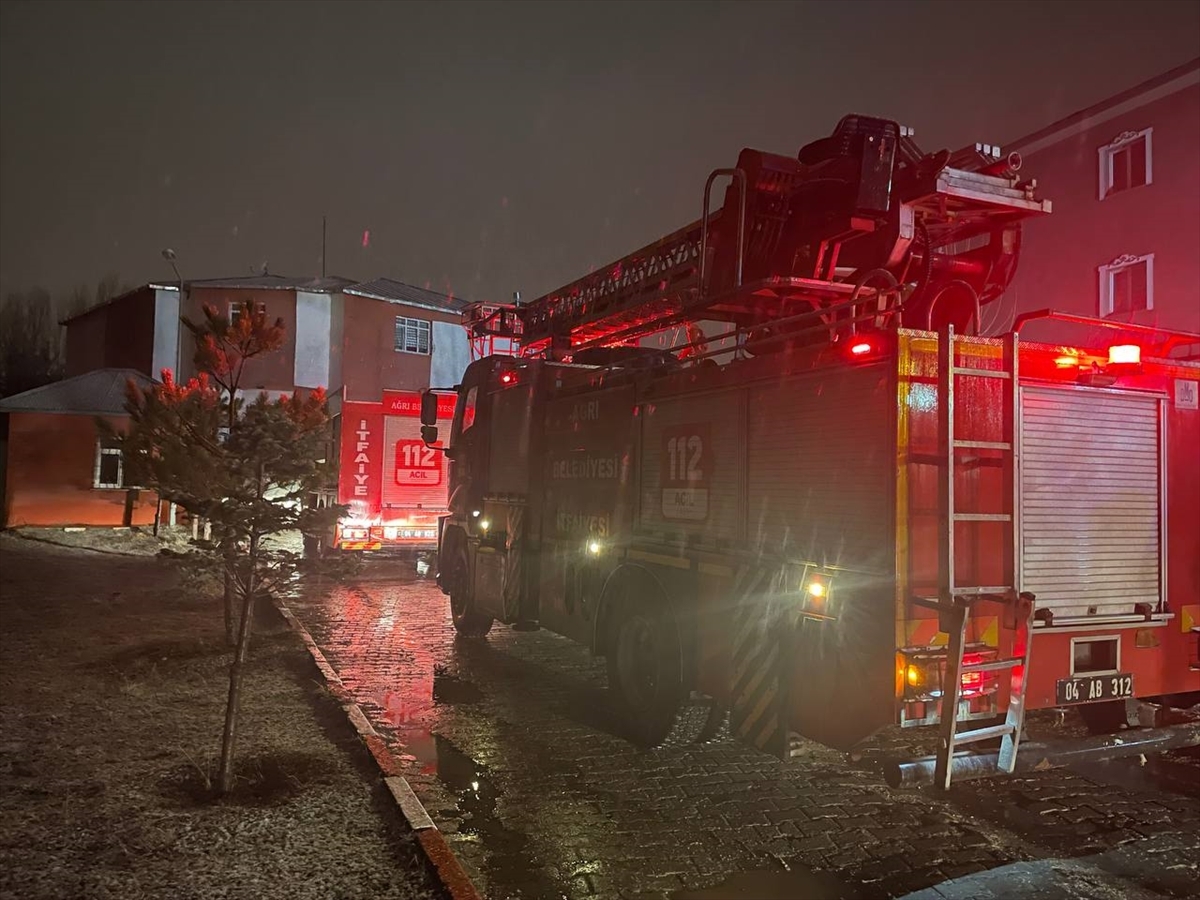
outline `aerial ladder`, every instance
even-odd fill
[[[629,347],[656,331],[706,320],[732,323],[738,340],[751,353],[757,341],[771,345],[841,339],[863,328],[904,326],[935,329],[948,322],[966,334],[978,332],[981,308],[999,297],[1011,280],[1020,248],[1020,221],[1050,211],[1050,202],[1035,198],[1036,182],[1019,178],[1020,157],[980,143],[956,152],[922,153],[909,129],[889,121],[854,115],[844,117],[831,136],[807,144],[795,158],[749,149],[742,150],[736,168],[716,169],[706,181],[699,220],[557,290],[523,304],[476,305],[464,322],[473,340],[518,339],[520,355],[567,360],[594,348]],[[729,179],[722,207],[712,209],[713,188],[718,179]]]

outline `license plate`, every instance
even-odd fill
[[[1059,705],[1067,705],[1117,699],[1130,698],[1134,696],[1132,675],[1127,673],[1085,676],[1057,680],[1056,698]]]

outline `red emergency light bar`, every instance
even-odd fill
[[[1135,344],[1110,345],[1108,359],[1109,365],[1136,365],[1141,363],[1141,347]]]
[[[873,360],[883,354],[889,346],[888,339],[882,334],[872,333],[851,336],[845,345],[842,351],[845,357],[854,362],[864,362]]]

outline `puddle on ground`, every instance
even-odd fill
[[[392,728],[404,752],[402,758],[415,761],[423,774],[436,776],[453,799],[454,807],[447,809],[429,809],[435,821],[458,820],[458,833],[477,838],[484,855],[482,869],[488,884],[487,897],[491,900],[515,900],[528,897],[547,898],[565,897],[566,893],[535,856],[525,833],[508,828],[499,818],[496,807],[501,792],[485,768],[469,757],[445,738],[419,726],[393,723]],[[471,697],[457,702],[475,702],[479,688],[458,679],[444,680],[440,674],[434,684],[452,685],[449,692]],[[437,702],[455,702],[437,697],[438,690],[435,686]]]
[[[1200,799],[1200,766],[1159,755],[1142,757],[1137,756],[1097,762],[1075,764],[1070,768],[1094,781],[1133,790],[1155,792],[1169,791]]]
[[[486,872],[490,884],[489,897],[503,898],[505,885],[518,886],[516,896],[557,897],[563,893],[534,857],[526,834],[507,828],[498,817],[495,806],[501,793],[485,769],[443,737],[434,735],[437,758],[436,774],[457,799],[457,807],[463,819],[459,827],[461,833],[478,836],[487,853]]]
[[[483,697],[483,693],[477,685],[470,681],[462,679],[448,671],[440,665],[435,665],[432,694],[432,698],[435,704],[445,704],[449,705],[478,703]]]
[[[844,884],[831,874],[795,867],[789,871],[765,871],[740,873],[713,887],[701,889],[686,889],[671,894],[671,900],[798,900],[856,900],[860,895],[857,888]]]

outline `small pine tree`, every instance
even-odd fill
[[[126,406],[132,422],[120,439],[130,478],[213,523],[220,536],[220,556],[225,570],[227,631],[231,631],[235,643],[217,789],[222,794],[231,790],[239,706],[250,637],[254,599],[276,588],[290,568],[266,557],[261,542],[270,535],[297,530],[310,535],[328,529],[343,509],[339,507],[311,508],[304,499],[329,479],[324,451],[331,431],[323,389],[272,401],[263,393],[247,405],[238,398],[246,360],[271,352],[283,343],[283,323],[269,324],[247,304],[243,316],[231,324],[206,307],[206,325],[191,328],[197,336],[199,376],[181,385],[168,370],[162,373],[162,382],[145,389],[129,383]],[[234,629],[231,598],[242,601]]]
[[[241,396],[248,365],[257,358],[271,354],[283,346],[287,331],[282,319],[268,320],[264,307],[248,299],[235,306],[236,315],[227,318],[214,306],[207,304],[202,305],[203,318],[199,323],[183,317],[182,322],[194,338],[196,347],[193,361],[197,372],[207,375],[213,384],[222,391],[227,401],[223,408],[224,426],[227,433],[233,429],[241,407]],[[236,641],[236,590],[231,574],[236,556],[233,535],[218,530],[217,538],[224,555],[225,571],[223,599],[227,640],[232,644]],[[220,521],[201,513],[202,517],[220,527]]]

